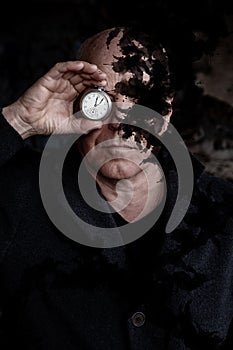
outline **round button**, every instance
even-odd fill
[[[136,312],[136,314],[135,312],[131,318],[132,324],[136,327],[140,327],[144,325],[145,321],[145,314],[141,312]]]

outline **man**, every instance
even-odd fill
[[[145,117],[145,122],[158,136],[166,134],[172,112],[173,91],[171,87],[166,52],[157,40],[150,42],[147,36],[130,28],[110,28],[84,41],[77,55],[78,61],[58,63],[12,104],[2,109],[1,132],[1,258],[2,348],[12,349],[19,345],[26,349],[202,349],[231,349],[233,340],[231,326],[233,313],[232,292],[232,187],[228,182],[208,176],[199,162],[192,156],[192,161],[195,178],[193,196],[187,212],[181,223],[170,233],[165,233],[165,227],[177,195],[177,173],[172,158],[157,139],[138,126],[133,111],[137,104],[155,108],[162,116],[162,123]],[[26,146],[23,140],[35,134],[76,134],[81,135],[71,148],[64,164],[63,175],[64,192],[75,214],[89,225],[87,229],[77,225],[77,236],[88,235],[90,226],[100,229],[116,227],[142,227],[156,212],[165,197],[164,178],[167,182],[167,197],[162,214],[146,234],[130,243],[108,248],[83,245],[69,238],[54,225],[41,199],[39,181],[41,154]],[[79,100],[88,87],[102,86],[113,101],[112,113],[103,121],[88,120],[73,113],[79,110]],[[77,185],[76,172],[83,159],[85,166],[85,175],[88,179],[88,184],[97,183],[99,193],[113,212],[99,212],[86,203]],[[56,165],[53,173],[46,174],[55,181]],[[159,162],[153,159],[154,155],[158,156]],[[61,221],[66,221],[65,211]]]

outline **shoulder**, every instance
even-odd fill
[[[220,235],[224,234],[226,238],[227,235],[231,240],[233,237],[233,184],[229,181],[209,174],[204,171],[198,179],[195,185],[193,193],[193,199],[190,206],[190,212],[198,214],[199,220],[199,225],[206,231],[210,233],[211,231],[211,236]]]
[[[39,155],[34,151],[27,147],[24,147],[11,157],[5,164],[0,167],[0,218],[1,222],[0,229],[0,260],[2,260],[16,233],[16,231],[20,221],[27,215],[31,206],[32,202],[39,199],[37,190],[38,176]]]
[[[0,182],[2,186],[5,182],[5,185],[10,184],[8,185],[14,186],[15,183],[19,184],[19,183],[23,184],[38,171],[41,157],[41,153],[29,147],[24,147],[12,157],[1,167],[0,174]]]
[[[28,147],[24,147],[23,149],[18,152],[6,163],[1,167],[0,174],[0,189],[1,193],[0,202],[0,207],[9,212],[16,213],[20,216],[20,212],[28,205],[30,205],[29,198],[35,198],[39,192],[39,170],[40,160],[41,156],[40,153]]]
[[[206,220],[208,219],[207,214],[211,214],[215,213],[217,217],[222,213],[227,216],[233,218],[233,182],[230,181],[219,176],[212,175],[206,171],[205,167],[195,156],[191,154],[194,175],[193,202],[206,213]],[[212,217],[213,222],[216,217]]]
[[[197,190],[202,196],[207,198],[209,203],[210,204],[214,205],[218,205],[223,209],[229,210],[230,214],[232,212],[233,196],[233,183],[228,180],[218,177],[209,174],[205,172],[203,172],[197,182]]]

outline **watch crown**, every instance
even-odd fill
[[[104,91],[104,87],[99,86],[95,86],[96,89],[100,91]]]

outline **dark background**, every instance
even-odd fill
[[[208,172],[233,181],[233,47],[232,43],[233,33],[233,16],[232,1],[220,0],[173,1],[169,0],[150,1],[144,0],[137,4],[133,1],[87,0],[50,0],[44,1],[32,0],[28,2],[24,1],[14,4],[10,1],[1,6],[0,41],[0,105],[4,106],[14,101],[28,87],[54,64],[59,61],[69,60],[75,58],[75,52],[82,40],[98,31],[112,26],[136,24],[142,28],[151,32],[159,32],[172,58],[172,66],[175,72],[177,93],[174,108],[172,123],[181,133],[190,150],[205,164]],[[38,137],[34,142],[40,142]]]

